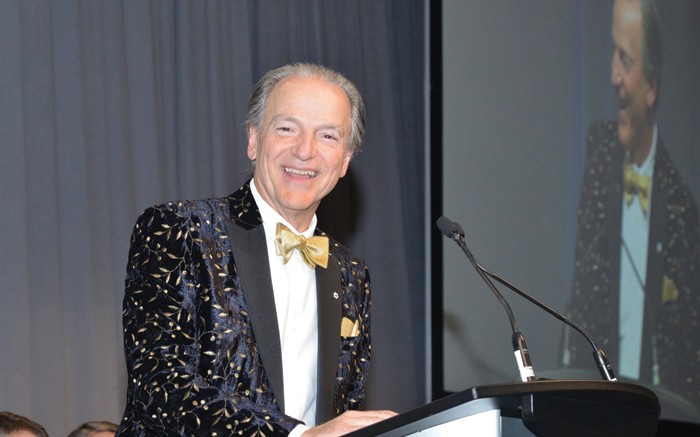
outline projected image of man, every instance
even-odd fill
[[[613,45],[610,80],[617,101],[617,120],[595,122],[587,133],[586,165],[579,209],[573,288],[568,310],[571,318],[589,330],[607,353],[619,376],[664,387],[697,403],[700,399],[700,340],[698,323],[700,318],[700,241],[698,234],[698,216],[696,203],[673,163],[663,143],[656,117],[661,87],[662,50],[656,5],[648,0],[616,0],[613,9],[612,37]],[[564,366],[586,368],[591,361],[589,348],[565,332],[562,358]]]

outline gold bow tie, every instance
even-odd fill
[[[644,214],[646,215],[649,207],[649,199],[650,177],[647,175],[643,175],[636,172],[633,168],[632,162],[626,162],[624,170],[624,186],[626,202],[628,206],[633,200],[635,195],[638,195],[641,208]]]
[[[329,242],[327,237],[323,236],[314,236],[308,239],[303,236],[295,234],[287,227],[281,223],[277,223],[275,240],[276,254],[282,256],[284,265],[288,262],[294,250],[298,250],[303,260],[310,268],[315,269],[317,264],[326,269],[328,262]]]

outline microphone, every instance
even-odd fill
[[[518,328],[511,307],[495,286],[487,276],[465,243],[464,232],[460,225],[442,216],[435,222],[439,230],[446,236],[456,242],[466,255],[482,279],[493,293],[505,309],[511,325],[512,335],[512,343],[516,361],[522,382],[528,382],[536,380],[524,337]]]
[[[444,235],[455,241],[462,249],[470,260],[477,271],[487,284],[507,308],[510,318],[512,314],[508,305],[500,294],[495,289],[488,277],[491,277],[517,294],[544,310],[551,315],[575,329],[579,333],[584,336],[593,349],[593,357],[601,375],[606,381],[617,381],[614,371],[609,363],[603,350],[598,348],[592,337],[580,326],[547,306],[523,291],[498,275],[489,271],[478,263],[467,247],[464,238],[464,232],[460,225],[442,216],[437,220],[436,225]],[[515,340],[516,329],[510,321],[513,327]]]

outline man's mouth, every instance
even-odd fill
[[[619,111],[620,110],[624,110],[628,107],[629,103],[628,99],[618,96],[617,101]]]
[[[298,176],[305,176],[311,178],[317,175],[316,171],[310,170],[303,170],[295,169],[287,167],[284,167],[284,170],[286,173]]]

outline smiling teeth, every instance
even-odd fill
[[[285,172],[296,175],[304,176],[308,176],[310,178],[315,176],[317,172],[310,170],[298,170],[290,168],[285,168]]]

